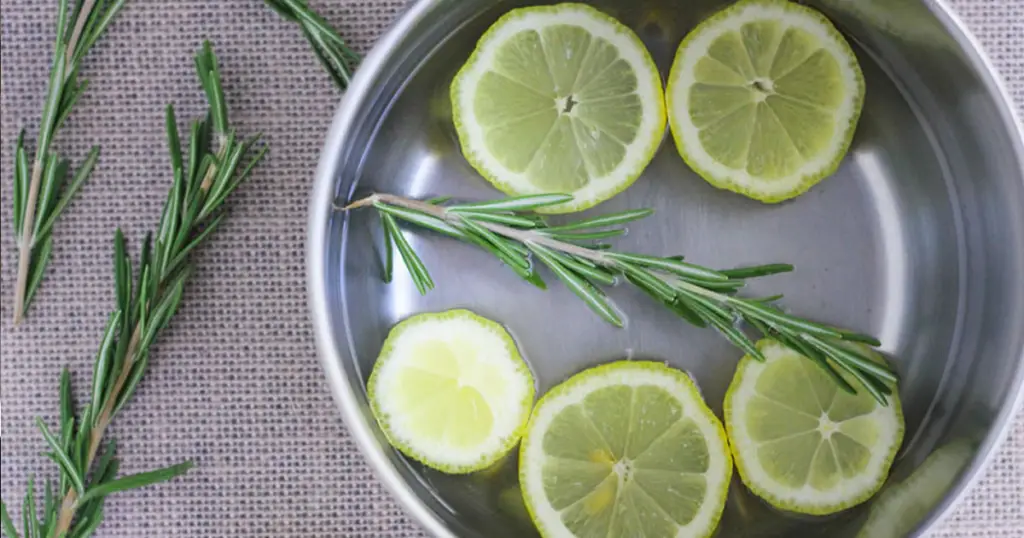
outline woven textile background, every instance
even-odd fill
[[[112,498],[101,537],[218,536],[390,538],[422,536],[376,481],[342,426],[317,361],[306,307],[303,260],[307,196],[318,154],[338,97],[297,30],[255,0],[132,0],[85,62],[83,76],[93,82],[55,146],[77,163],[92,143],[104,146],[97,172],[58,225],[52,263],[27,324],[15,331],[10,324],[16,256],[10,218],[12,148],[20,126],[36,129],[51,50],[56,1],[2,0],[2,130],[0,172],[2,293],[0,297],[0,385],[2,496],[16,504],[29,472],[47,476],[53,465],[39,456],[44,444],[31,419],[56,412],[59,369],[69,364],[79,385],[89,379],[93,355],[112,301],[111,240],[114,227],[123,227],[136,252],[143,233],[155,225],[170,179],[164,141],[163,106],[175,102],[180,121],[200,113],[203,102],[190,59],[204,37],[213,41],[220,57],[232,118],[243,134],[263,130],[273,151],[231,203],[231,216],[196,258],[197,270],[178,315],[153,352],[150,371],[136,399],[114,425],[126,471],[138,471],[192,457],[198,466],[183,480]],[[939,530],[937,536],[1024,537],[1024,417],[1018,417],[1015,429],[983,479]],[[979,38],[1005,78],[1019,108],[1024,107],[1024,0],[958,0],[952,4]],[[365,52],[405,6],[404,0],[311,0],[358,50]]]

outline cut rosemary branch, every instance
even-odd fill
[[[88,80],[77,80],[81,61],[124,4],[126,0],[75,0],[71,6],[68,0],[60,0],[56,30],[57,36],[35,153],[30,164],[24,131],[18,136],[15,154],[13,201],[13,220],[19,251],[19,257],[14,306],[14,322],[19,324],[32,302],[50,258],[54,223],[90,175],[98,159],[99,147],[94,146],[76,172],[71,175],[69,162],[50,150],[51,143],[88,85]]]
[[[337,31],[321,16],[311,9],[304,0],[265,0],[266,4],[287,20],[298,24],[318,59],[340,90],[346,89],[351,79],[353,67],[360,59],[358,54],[349,48]]]
[[[89,400],[76,419],[68,370],[63,371],[60,386],[60,416],[58,429],[52,432],[43,420],[36,420],[49,449],[47,456],[57,463],[60,473],[59,484],[46,484],[42,509],[37,511],[34,483],[30,477],[22,511],[23,537],[81,538],[90,536],[102,520],[105,497],[120,491],[142,487],[179,476],[192,466],[188,462],[153,471],[117,478],[118,466],[113,439],[103,447],[105,430],[133,396],[149,364],[151,346],[161,330],[167,326],[180,303],[186,283],[192,271],[188,255],[217,229],[223,218],[223,204],[265,154],[266,147],[256,148],[260,135],[239,142],[229,127],[216,59],[208,42],[195,58],[200,79],[210,105],[210,121],[193,121],[187,147],[182,149],[173,105],[166,108],[166,125],[173,181],[156,231],[146,236],[139,259],[138,278],[133,284],[133,272],[122,233],[119,229],[114,236],[114,259],[115,309],[108,321],[95,362]],[[6,507],[0,503],[3,532],[10,538],[18,536]],[[211,150],[211,134],[216,136],[220,150]]]
[[[486,202],[453,204],[446,199],[420,201],[387,194],[374,194],[343,207],[344,211],[373,206],[382,217],[386,251],[385,278],[390,280],[394,244],[420,293],[425,293],[435,286],[425,266],[397,226],[399,219],[478,246],[488,251],[523,278],[544,289],[545,285],[537,270],[538,263],[545,266],[600,317],[615,326],[623,327],[622,318],[601,288],[625,280],[685,320],[697,326],[713,328],[741,350],[759,360],[765,360],[741,326],[744,321],[748,327],[777,340],[818,364],[845,392],[857,392],[850,378],[884,405],[898,380],[894,372],[843,342],[852,342],[878,347],[879,342],[873,337],[820,324],[788,314],[772,304],[782,296],[763,298],[743,298],[736,295],[747,279],[790,271],[791,265],[776,264],[716,270],[684,262],[682,257],[663,257],[610,250],[589,241],[620,235],[626,231],[620,226],[653,214],[652,210],[634,210],[588,218],[568,225],[548,226],[544,219],[530,212],[536,208],[570,201],[572,196],[556,194],[515,197]]]

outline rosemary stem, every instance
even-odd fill
[[[529,230],[523,230],[496,223],[476,220],[476,224],[502,236],[522,242],[536,244],[586,259],[607,267],[615,267],[615,261],[601,252],[558,240],[547,235]],[[456,213],[449,212],[445,207],[399,196],[385,193],[377,193],[353,202],[343,207],[344,211],[370,206],[377,202],[411,209],[431,215],[450,224],[459,225],[462,218]]]
[[[32,249],[34,241],[33,234],[36,208],[42,174],[42,160],[37,158],[33,164],[29,189],[20,239],[18,243],[19,254],[14,313],[14,323],[19,325],[23,318],[27,288]]]
[[[25,304],[32,251],[35,243],[34,230],[36,208],[42,175],[43,161],[49,150],[48,143],[46,147],[39,147],[32,168],[29,190],[19,244],[19,257],[14,307],[14,325],[20,324],[24,316]],[[53,84],[59,84],[62,89],[74,72],[72,65],[78,41],[97,0],[86,0],[79,12],[72,35],[66,48],[64,76],[61,80],[54,80]],[[62,37],[57,35],[58,40]]]
[[[66,74],[72,72],[71,67],[74,57],[76,46],[86,23],[94,7],[96,0],[86,0],[80,10],[71,36],[69,40],[65,55]]]
[[[136,325],[130,341],[121,372],[115,382],[104,406],[98,415],[90,434],[89,445],[86,459],[82,468],[86,470],[91,468],[97,454],[106,430],[110,423],[116,403],[130,375],[136,360],[137,350],[141,335],[140,327]],[[69,531],[78,507],[77,503],[78,497],[74,488],[69,487],[60,508],[57,524],[51,534],[51,538],[59,538],[65,535]]]
[[[434,200],[423,201],[377,192],[338,209],[345,211],[374,206],[386,223],[385,239],[388,251],[386,279],[391,279],[391,243],[395,244],[421,294],[435,286],[423,265],[395,225],[395,217],[482,247],[492,253],[527,281],[544,289],[544,283],[533,270],[540,265],[546,266],[601,318],[621,328],[623,324],[600,286],[613,284],[618,274],[687,321],[699,327],[712,327],[745,353],[759,360],[766,360],[749,336],[736,326],[742,320],[768,338],[777,337],[792,350],[819,364],[846,392],[857,393],[841,372],[845,372],[882,405],[899,377],[884,363],[840,343],[845,340],[879,346],[877,339],[788,314],[768,301],[734,296],[747,279],[792,270],[789,264],[766,264],[719,271],[684,262],[677,256],[665,257],[614,251],[598,245],[576,243],[573,239],[596,239],[622,234],[623,228],[587,233],[566,231],[615,226],[645,216],[651,212],[624,212],[586,219],[570,225],[548,227],[546,221],[528,213],[543,205],[562,202],[557,194],[515,197],[504,200],[452,205]]]

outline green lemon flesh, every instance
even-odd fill
[[[726,397],[725,418],[740,476],[753,492],[783,510],[820,515],[848,508],[866,500],[881,487],[902,439],[904,428],[898,397],[892,395],[888,406],[879,405],[865,390],[855,395],[845,392],[816,364],[776,342],[765,339],[757,345],[768,361],[761,363],[748,356],[742,360]]]
[[[534,380],[508,333],[497,323],[464,310],[454,310],[436,314],[419,314],[396,325],[389,334],[369,380],[368,391],[373,410],[384,432],[393,445],[407,455],[437,469],[454,473],[468,473],[482,470],[495,463],[515,446],[527,421],[534,395]]]
[[[693,382],[684,374],[656,363],[618,362],[585,371],[554,389],[539,402],[520,453],[520,475],[527,507],[544,537],[574,537],[641,536],[652,538],[707,536],[713,532],[722,511],[732,465],[721,424],[704,404]]]
[[[853,51],[825,17],[809,8],[781,0],[745,0],[727,8],[699,25],[680,45],[668,82],[669,117],[676,143],[684,159],[710,183],[769,203],[795,197],[835,171],[849,147],[863,101],[863,77]]]
[[[575,195],[575,201],[545,209],[551,212],[570,212],[590,207],[620,192],[635,180],[652,157],[666,125],[660,78],[651,58],[638,39],[628,28],[593,8],[578,4],[561,4],[556,6],[519,8],[503,16],[482,37],[475,52],[453,81],[451,94],[456,127],[464,153],[472,165],[497,188],[509,194],[563,193]]]

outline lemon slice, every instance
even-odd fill
[[[678,150],[689,166],[715,187],[734,191],[764,202],[779,202],[801,194],[836,170],[850,146],[864,98],[864,80],[856,58],[846,41],[825,17],[813,9],[784,0],[744,0],[725,9],[697,26],[680,44],[669,78],[667,94],[670,125]]]
[[[483,35],[469,59],[456,76],[451,87],[454,120],[463,153],[472,166],[498,189],[510,195],[549,193],[573,194],[574,201],[541,210],[554,213],[579,211],[607,200],[633,183],[653,157],[664,134],[666,120],[661,80],[656,66],[636,34],[606,14],[585,5],[570,4],[514,9],[502,17]]]
[[[388,335],[368,382],[369,400],[379,424],[392,445],[408,456],[430,467],[449,473],[468,473],[486,469],[514,448],[526,425],[535,394],[533,377],[510,336],[501,325],[465,310],[453,310],[441,313],[416,315],[397,324]]]
[[[857,538],[902,538],[910,535],[921,522],[942,500],[975,452],[974,444],[967,439],[961,438],[950,442],[937,449],[908,477],[902,481],[887,485],[872,503],[866,523],[857,534]]]
[[[903,437],[904,425],[899,399],[893,394],[887,406],[879,405],[865,390],[854,396],[841,390],[829,376],[811,361],[773,340],[761,340],[757,345],[767,361],[761,362],[747,355],[741,360],[725,398],[725,421],[740,477],[750,490],[776,507],[788,511],[817,515],[829,514],[857,505],[872,496],[883,484]]]
[[[593,368],[576,375],[550,391],[538,402],[520,450],[520,481],[526,505],[543,538],[627,537],[664,538],[708,537],[714,532],[724,507],[732,466],[723,427],[704,403],[694,382],[686,374],[659,363],[622,361]]]

